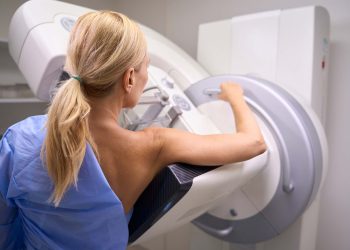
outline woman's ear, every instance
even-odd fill
[[[124,90],[128,93],[130,93],[132,89],[135,84],[135,69],[133,68],[129,68],[129,69],[125,71],[123,78],[123,86]]]

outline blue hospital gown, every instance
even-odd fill
[[[41,160],[40,153],[45,133],[44,125],[46,120],[46,116],[34,116],[26,119],[14,125],[7,130],[0,143],[0,249],[48,249],[52,250],[59,249],[112,249],[117,250],[126,249],[128,238],[128,219],[124,212],[122,204],[109,185],[89,144],[79,173],[77,187],[72,186],[66,193],[58,207],[55,207],[48,201],[53,189],[53,185]]]

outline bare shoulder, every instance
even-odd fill
[[[164,133],[165,129],[160,127],[149,127],[137,132],[135,134],[141,138],[138,139],[145,140],[145,145],[151,149],[157,151],[158,151],[161,149],[163,141],[162,140],[162,133]]]
[[[161,128],[151,127],[143,130],[138,131],[134,131],[124,130],[123,133],[124,140],[129,148],[132,148],[134,153],[138,156],[141,161],[155,163],[156,161],[162,146],[162,141],[160,138],[160,134],[162,130]]]
[[[185,138],[191,135],[191,133],[173,128],[155,127],[151,127],[147,128],[142,131],[144,135],[151,143],[154,147],[160,150],[163,148],[161,147],[167,146],[167,145],[169,141],[174,142],[174,141],[170,139],[175,139],[175,141],[177,141]]]
[[[185,135],[189,135],[192,134],[187,131],[180,130],[175,128],[154,127],[149,127],[144,130],[144,132],[149,134],[149,136],[152,136],[154,140],[158,141],[167,140],[168,137]]]

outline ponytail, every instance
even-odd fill
[[[88,121],[88,116],[90,111],[90,107],[83,93],[81,84],[77,78],[71,78],[60,87],[53,99],[48,111],[48,117],[46,126],[47,132],[42,151],[49,175],[54,183],[54,190],[50,199],[56,207],[60,202],[64,194],[72,184],[77,185],[78,175],[86,150],[86,143],[89,142],[96,152],[94,144],[89,130]]]
[[[123,75],[125,71],[140,64],[143,60],[147,51],[147,46],[145,38],[138,25],[123,14],[110,11],[94,11],[80,16],[76,22],[71,32],[68,47],[66,61],[64,69],[71,74],[79,74],[71,78],[59,87],[48,110],[47,133],[42,150],[42,158],[47,167],[49,176],[53,179],[54,188],[51,198],[56,207],[60,202],[64,194],[72,184],[77,185],[79,171],[86,151],[86,143],[90,144],[98,159],[97,151],[89,130],[88,120],[90,111],[88,100],[89,97],[103,98],[113,91],[115,85]]]

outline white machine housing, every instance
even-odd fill
[[[213,75],[230,73],[256,76],[276,83],[292,93],[304,107],[310,106],[309,111],[314,120],[319,120],[325,125],[326,99],[329,63],[329,48],[330,18],[326,9],[319,6],[309,6],[300,8],[278,10],[235,17],[228,19],[200,25],[199,29],[197,59],[201,65]],[[317,228],[318,202],[319,191],[313,196],[314,202],[309,204],[310,207],[305,214],[284,236],[284,241],[280,242],[278,240],[267,242],[262,249],[295,249],[296,245],[298,249],[314,249]],[[222,218],[224,208],[236,203],[245,204],[242,200],[246,200],[256,207],[267,203],[267,197],[263,197],[262,192],[252,192],[252,190],[260,190],[267,185],[262,183],[272,184],[269,178],[272,175],[265,175],[268,169],[266,168],[250,182],[243,186],[230,197],[227,203],[209,212]],[[205,103],[199,110],[210,117],[219,127],[223,131],[229,130],[233,125],[224,123],[224,118],[216,116],[217,109],[208,108]],[[327,172],[327,154],[324,154],[324,163],[319,190],[322,186]],[[240,208],[247,216],[251,216],[251,210],[246,207]],[[321,145],[326,153],[328,151],[325,136]],[[319,122],[318,129],[320,133],[324,133],[322,127]]]
[[[49,1],[38,0],[34,1],[29,1],[21,6],[15,13],[11,21],[9,31],[9,47],[10,53],[13,58],[26,79],[34,94],[43,100],[49,100],[51,91],[56,85],[64,65],[69,36],[69,32],[76,19],[81,15],[94,10],[79,6],[58,1]],[[208,73],[204,70],[187,54],[177,46],[156,32],[147,27],[140,25],[147,38],[149,51],[152,61],[152,65],[159,67],[169,74],[178,84],[182,88],[192,82],[195,82],[208,76]],[[164,57],[165,54],[173,60],[166,60]]]
[[[324,124],[326,108],[326,102],[329,56],[330,17],[326,9],[319,6],[309,6],[293,9],[284,9],[240,16],[229,19],[203,24],[199,28],[197,58],[198,62],[212,75],[223,74],[245,74],[259,77],[274,82],[290,91],[295,95],[301,96],[312,108]]]

